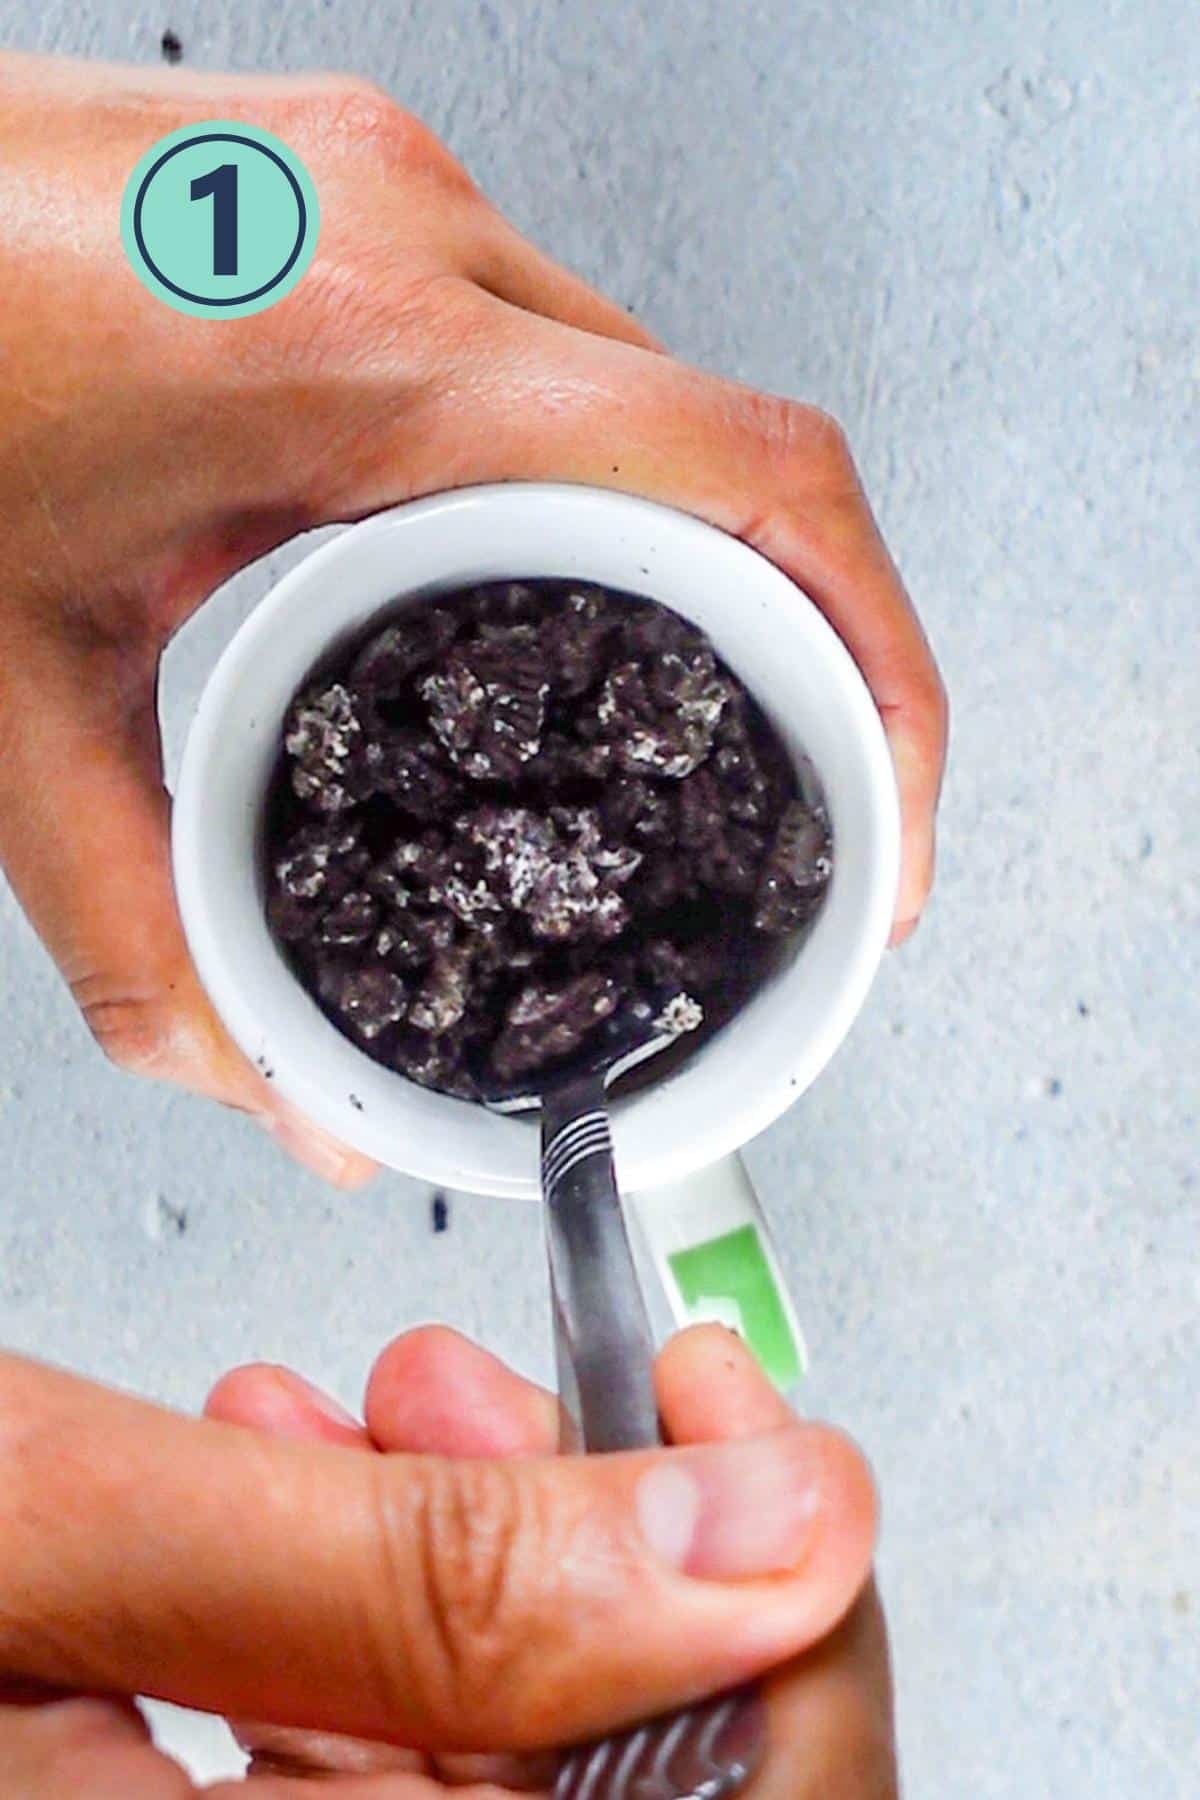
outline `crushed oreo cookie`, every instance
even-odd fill
[[[698,629],[656,602],[566,580],[494,583],[441,596],[391,616],[315,672],[290,705],[267,815],[267,916],[303,981],[334,1022],[373,1058],[422,1084],[468,1099],[498,1082],[526,1082],[571,1056],[624,1008],[676,1034],[711,1030],[730,1016],[768,970],[774,949],[816,915],[831,873],[832,841],[824,807],[801,795],[792,763],[764,715]]]

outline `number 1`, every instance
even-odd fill
[[[238,271],[238,169],[236,164],[223,164],[205,175],[193,179],[190,185],[190,196],[192,200],[213,196],[213,275],[236,275]]]

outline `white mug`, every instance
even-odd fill
[[[686,514],[629,496],[567,484],[500,484],[456,491],[397,507],[346,529],[285,575],[232,638],[207,685],[188,736],[174,809],[173,850],[178,905],[199,977],[232,1038],[289,1100],[339,1139],[383,1163],[444,1188],[526,1199],[539,1195],[538,1136],[532,1125],[422,1088],[372,1060],[338,1031],[306,992],[268,929],[264,908],[263,813],[288,705],[314,663],[388,607],[493,579],[555,577],[585,580],[651,597],[693,621],[760,703],[797,761],[806,754],[819,773],[833,826],[833,874],[821,912],[808,935],[733,1019],[669,1075],[613,1105],[613,1133],[617,1173],[625,1193],[670,1192],[671,1207],[641,1207],[643,1228],[662,1270],[670,1244],[687,1234],[687,1180],[730,1157],[784,1112],[831,1058],[862,1005],[888,939],[898,881],[899,813],[892,764],[877,710],[851,656],[818,610],[781,571],[745,544]],[[722,1186],[711,1174],[696,1190],[697,1237],[715,1217],[757,1216],[745,1178],[735,1169]],[[675,1316],[696,1315],[675,1292]]]

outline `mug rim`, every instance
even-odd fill
[[[279,650],[298,602],[343,568],[365,563],[377,541],[401,540],[447,525],[439,585],[447,589],[484,579],[455,564],[455,533],[504,526],[553,543],[567,525],[625,534],[630,544],[662,543],[692,568],[698,592],[715,560],[783,608],[772,622],[814,656],[860,759],[865,824],[860,889],[839,904],[855,906],[841,973],[820,1017],[780,1039],[781,1066],[731,1096],[726,1082],[721,1109],[701,1107],[672,1142],[637,1141],[629,1125],[670,1088],[676,1099],[705,1060],[705,1046],[674,1075],[614,1109],[614,1142],[622,1183],[644,1189],[673,1181],[738,1149],[779,1117],[833,1056],[864,1002],[890,933],[899,868],[899,812],[892,762],[879,715],[854,660],[817,607],[787,575],[750,546],[686,512],[612,490],[569,483],[514,482],[455,489],[392,507],[343,529],[283,574],[232,636],[208,679],[188,731],[172,818],[172,851],[179,908],[196,971],[219,1017],[243,1052],[269,1072],[282,1096],[351,1146],[418,1179],[449,1187],[530,1198],[538,1195],[536,1135],[525,1121],[497,1121],[526,1137],[520,1156],[506,1151],[492,1170],[481,1144],[467,1156],[465,1138],[482,1139],[478,1116],[496,1118],[475,1104],[433,1095],[373,1061],[332,1026],[275,950],[289,985],[306,1000],[312,1016],[290,1003],[284,1030],[282,990],[267,968],[241,962],[209,862],[220,832],[234,828],[234,806],[262,808],[263,784],[227,803],[220,827],[212,817],[210,777],[219,760],[235,790],[242,779],[230,728],[250,670]],[[330,608],[326,644],[361,626],[388,603],[357,604],[353,597]],[[646,554],[640,583],[616,583],[683,610],[661,591],[667,580]],[[810,943],[771,985],[776,999],[812,947]],[[395,601],[429,590],[431,583],[394,581]],[[663,1127],[684,1123],[679,1104],[663,1110]],[[834,877],[817,928],[838,896],[836,846]],[[379,1102],[364,1112],[350,1079]],[[509,579],[536,578],[539,568],[510,569]],[[247,974],[254,976],[255,998],[245,992]],[[252,760],[249,740],[242,747],[243,764]]]

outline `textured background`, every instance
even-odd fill
[[[956,710],[937,901],[913,946],[889,962],[852,1039],[812,1093],[751,1152],[812,1340],[816,1404],[858,1433],[877,1463],[886,1505],[882,1571],[893,1624],[908,1795],[1162,1800],[1196,1793],[1200,1593],[1200,1288],[1195,1189],[1200,767],[1197,757],[1200,34],[1172,0],[1066,0],[1061,4],[656,0],[438,0],[425,6],[259,0],[0,0],[0,39],[14,45],[156,62],[164,26],[178,31],[188,65],[359,67],[427,118],[525,229],[619,297],[690,359],[830,407],[846,421],[877,506],[943,660]],[[238,1120],[119,1078],[94,1055],[11,898],[0,892],[1,1335],[7,1342],[191,1407],[219,1366],[251,1356],[293,1361],[353,1402],[373,1349],[399,1326],[434,1315],[480,1335],[531,1372],[550,1369],[535,1210],[459,1201],[446,1236],[430,1235],[427,1195],[397,1178],[350,1202],[291,1172]],[[273,574],[262,565],[224,594],[171,654],[165,706],[173,738],[221,641]]]

